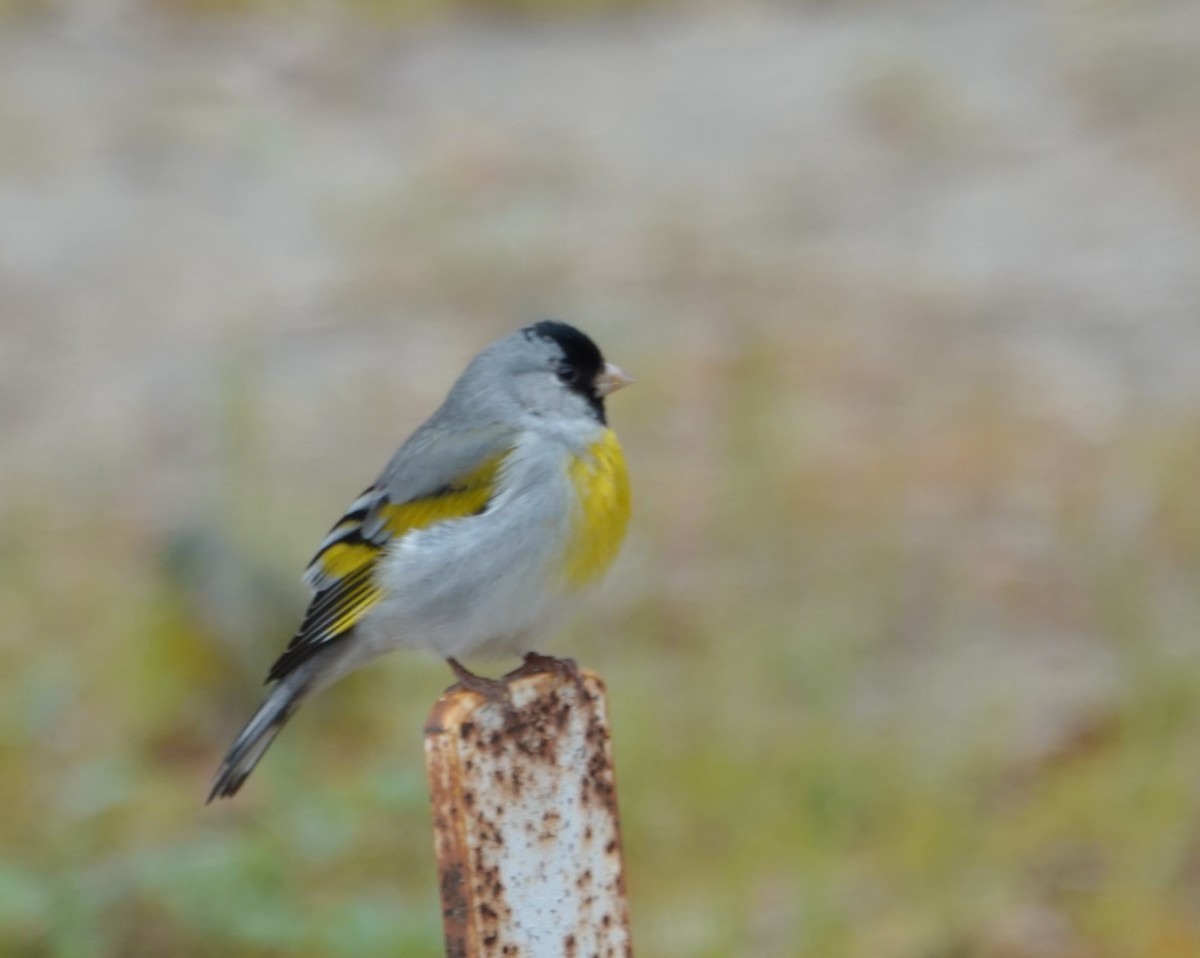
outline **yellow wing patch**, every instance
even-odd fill
[[[583,586],[602,575],[614,561],[623,540],[631,510],[630,489],[625,461],[615,434],[610,428],[600,440],[592,445],[584,455],[574,456],[568,467],[568,473],[576,492],[579,504],[564,561],[563,572],[567,582],[574,586]]]
[[[393,538],[415,529],[424,528],[441,521],[473,515],[483,510],[490,498],[503,456],[494,456],[483,462],[479,467],[438,491],[431,496],[398,504],[389,504],[383,508],[384,523]]]
[[[329,546],[320,556],[320,564],[323,575],[332,579],[340,579],[373,562],[380,551],[379,546],[369,542],[356,542],[338,541]]]
[[[343,519],[333,530],[341,536],[326,546],[313,561],[324,579],[337,580],[373,563],[387,543],[411,531],[427,527],[441,521],[468,516],[481,511],[489,501],[503,456],[499,455],[486,460],[469,473],[425,497],[400,503],[383,502],[376,510],[377,516],[370,518],[371,531],[363,534],[363,519]]]

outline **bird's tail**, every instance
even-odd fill
[[[276,736],[310,690],[310,683],[285,680],[276,686],[236,738],[221,764],[206,802],[210,803],[214,798],[233,796],[253,770]]]

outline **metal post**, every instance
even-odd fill
[[[615,785],[604,684],[596,674],[584,670],[579,681],[549,672],[507,679],[509,703],[460,689],[446,693],[434,706],[424,732],[448,958],[515,956],[522,958],[628,958],[632,955],[622,863]]]

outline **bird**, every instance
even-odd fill
[[[490,696],[499,683],[466,670],[459,658],[525,655],[525,666],[537,671],[565,661],[535,653],[532,643],[611,567],[623,542],[631,510],[630,482],[622,449],[607,420],[605,398],[634,380],[618,366],[608,363],[591,337],[565,322],[548,319],[523,327],[487,346],[469,362],[438,409],[400,446],[376,480],[352,503],[321,542],[303,576],[313,595],[297,632],[268,672],[269,693],[228,749],[206,800],[235,795],[283,727],[306,699],[380,655],[401,648],[430,650],[447,661],[461,685]]]

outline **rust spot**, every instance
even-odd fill
[[[574,934],[569,934],[565,936],[563,943],[565,958],[573,958],[576,954],[576,939]]]
[[[464,721],[460,727],[460,737],[465,740],[471,735],[475,728],[475,723],[472,721]]]
[[[618,842],[614,839],[610,839],[605,846],[605,853],[608,855],[612,855],[616,853],[618,849]]]
[[[446,919],[461,920],[465,915],[467,908],[463,867],[458,863],[453,863],[448,867],[444,869],[441,878],[441,894],[443,906],[443,914]]]

